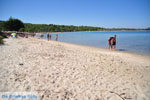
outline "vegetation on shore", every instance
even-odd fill
[[[4,37],[0,36],[0,44],[3,44],[3,38]]]
[[[9,20],[5,21],[0,21],[0,31],[12,31],[27,32],[69,32],[84,31],[107,31],[122,30],[150,30],[150,28],[145,29],[141,29],[125,28],[104,28],[100,27],[84,26],[80,26],[66,25],[62,25],[46,24],[36,24],[24,23],[18,19],[14,19],[10,17]]]
[[[4,37],[3,38],[3,34],[0,30],[0,44],[3,44],[4,43],[3,39]]]

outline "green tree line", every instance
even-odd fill
[[[25,22],[24,26],[25,24],[24,30],[23,28],[19,31],[23,31],[22,30],[26,32],[66,32],[81,31],[96,31],[104,29],[102,28],[97,27],[83,26],[74,26],[72,25],[68,26],[64,25],[60,25],[48,24],[50,25],[44,24],[26,24]]]
[[[0,21],[0,30],[3,31],[13,31],[28,32],[66,32],[81,31],[94,31],[103,30],[104,28],[99,27],[83,26],[79,26],[67,25],[69,26],[65,25],[61,25],[47,24],[37,24],[23,23],[21,20],[17,19],[9,18],[9,20],[5,21]]]
[[[104,31],[102,30],[110,31],[117,30],[115,31],[119,30],[117,31],[122,30],[150,30],[150,28],[145,29],[141,29],[125,28],[104,28],[100,27],[84,26],[79,26],[67,25],[63,25],[47,24],[38,24],[24,23],[20,20],[19,19],[15,19],[11,17],[6,21],[0,21],[0,31],[13,31],[28,32],[68,32],[83,31]]]

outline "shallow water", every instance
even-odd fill
[[[116,34],[117,36],[116,41],[117,39],[117,43],[116,46],[117,50],[122,51],[127,51],[142,54],[146,55],[150,55],[150,31],[104,31],[102,32],[74,32],[58,33],[58,40],[62,42],[66,42],[71,43],[85,45],[97,47],[107,48],[108,47],[107,42],[108,38],[111,37]],[[52,34],[52,40],[55,40],[56,34]],[[45,39],[47,38],[45,33],[44,37]]]

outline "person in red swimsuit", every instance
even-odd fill
[[[108,48],[111,49],[112,47],[112,41],[113,37],[109,37],[111,38],[108,38]]]

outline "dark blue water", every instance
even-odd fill
[[[108,46],[107,42],[108,38],[113,36],[116,35],[117,35],[117,39],[116,37],[117,42],[116,46],[117,50],[122,51],[127,51],[142,54],[146,55],[150,55],[150,31],[104,31],[102,32],[77,32],[63,33],[59,33],[58,36],[58,40],[62,42],[66,42],[71,43],[84,45],[98,47],[107,48]],[[56,34],[52,34],[52,40],[55,40]],[[46,39],[46,34],[45,37]]]

